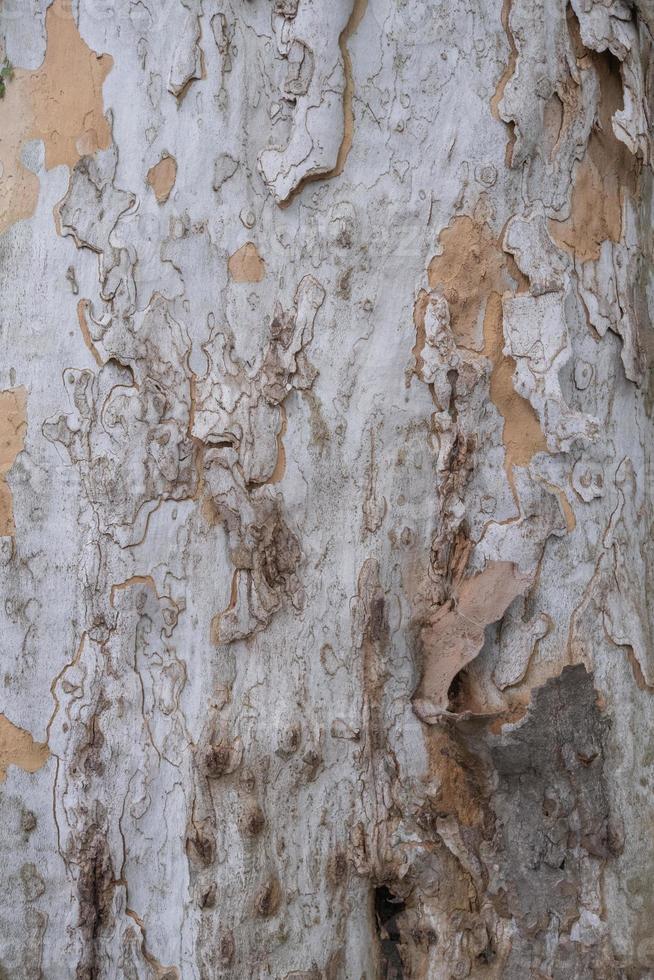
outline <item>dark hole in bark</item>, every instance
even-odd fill
[[[461,671],[455,675],[450,684],[448,691],[448,700],[450,703],[454,702],[456,703],[464,688],[464,682],[463,671]]]
[[[380,980],[403,980],[404,974],[399,946],[401,938],[400,932],[397,922],[397,917],[405,910],[405,902],[397,896],[384,884],[374,889],[374,902],[375,914],[380,943],[381,957],[381,966]]]

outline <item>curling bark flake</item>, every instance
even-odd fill
[[[649,734],[654,682],[652,495],[652,83],[652,0],[462,0],[337,0],[140,0],[128,3],[0,0],[1,61],[13,65],[0,106],[0,251],[4,273],[0,330],[0,567],[3,699],[0,705],[0,822],[3,827],[0,978],[208,980],[222,977],[295,980],[646,977],[654,974],[654,860],[645,847],[654,790],[654,742]]]

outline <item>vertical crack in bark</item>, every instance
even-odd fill
[[[374,888],[374,897],[375,917],[379,936],[381,965],[380,980],[404,980],[405,974],[403,970],[400,948],[401,933],[397,923],[397,918],[405,909],[405,902],[399,898],[385,885]]]

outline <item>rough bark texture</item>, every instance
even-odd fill
[[[0,0],[4,95],[0,100],[0,558],[2,682],[0,725],[0,977],[12,980],[130,980],[454,978],[654,978],[654,731],[652,431],[652,151],[654,3],[642,0]]]

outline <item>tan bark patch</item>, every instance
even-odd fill
[[[238,583],[239,571],[238,569],[233,572],[231,584],[229,604],[224,610],[213,617],[211,624],[211,641],[213,645],[218,646],[222,643],[220,632],[221,620],[225,615],[233,611],[236,607],[238,596]],[[214,506],[212,501],[208,498],[207,502],[211,508]],[[215,517],[210,523],[216,523]],[[209,516],[205,510],[205,517]]]
[[[278,450],[276,463],[272,474],[266,482],[270,484],[277,484],[283,479],[286,469],[286,455],[283,440],[287,427],[287,418],[285,408],[281,404],[280,409],[282,422],[280,430],[277,436],[277,448]]]
[[[618,242],[622,234],[622,208],[625,194],[634,194],[636,190],[638,164],[626,145],[614,135],[611,119],[614,113],[623,107],[622,85],[617,64],[608,52],[601,55],[587,54],[577,62],[588,67],[592,62],[599,76],[601,91],[599,121],[592,130],[585,155],[576,168],[571,200],[571,215],[564,221],[549,220],[549,230],[554,240],[582,261],[599,260],[601,243],[607,240]]]
[[[482,333],[481,316],[492,291],[501,292],[510,285],[506,270],[506,257],[496,241],[488,225],[475,222],[470,216],[461,216],[453,219],[448,227],[441,232],[439,239],[441,254],[434,257],[428,266],[428,280],[431,288],[438,287],[447,301],[450,311],[452,332],[458,345],[479,352],[482,346]]]
[[[80,299],[77,305],[77,315],[81,334],[85,344],[99,367],[103,367],[103,361],[92,339],[86,317],[90,305],[88,299]]]
[[[24,387],[0,391],[0,536],[12,536],[16,533],[13,515],[13,504],[11,491],[6,481],[6,477],[18,454],[22,451],[27,427],[26,412],[27,393]]]
[[[109,55],[99,56],[86,45],[79,34],[68,3],[63,0],[56,0],[46,14],[47,49],[43,65],[34,71],[15,68],[13,79],[7,84],[5,97],[0,102],[0,233],[16,222],[33,214],[38,200],[39,182],[37,177],[23,166],[20,157],[22,147],[28,140],[39,139],[44,141],[46,170],[64,163],[72,168],[83,155],[91,154],[110,145],[111,132],[103,113],[102,85],[114,63]]]
[[[136,922],[140,929],[142,938],[141,947],[141,951],[144,957],[154,974],[153,980],[179,980],[179,971],[177,967],[173,966],[164,966],[149,950],[147,946],[147,936],[144,920],[133,910],[127,907],[124,912]]]
[[[343,96],[344,130],[343,138],[337,157],[337,161],[332,173],[323,176],[327,178],[340,175],[343,170],[352,145],[354,130],[354,113],[353,108],[354,82],[351,58],[348,49],[347,43],[358,27],[367,9],[368,0],[354,0],[350,17],[339,38],[339,45],[342,55],[345,78],[345,85]]]
[[[15,765],[29,773],[33,773],[40,769],[46,762],[49,756],[48,744],[36,742],[30,733],[10,722],[4,714],[0,714],[0,782],[5,781],[8,765]]]
[[[509,21],[511,6],[511,0],[503,0],[501,14],[501,22],[509,44],[509,58],[500,78],[497,87],[491,100],[491,110],[494,118],[500,120],[499,108],[499,104],[503,96],[507,84],[515,71],[517,60],[517,48],[510,27]]]
[[[452,600],[441,606],[422,629],[421,636],[425,658],[423,677],[418,696],[419,700],[428,702],[437,712],[447,710],[449,688],[454,678],[480,651],[483,645],[485,627],[501,619],[514,598],[525,592],[531,581],[530,577],[519,572],[512,562],[490,562],[483,571],[466,579],[457,589]]]
[[[494,291],[489,297],[484,318],[484,354],[491,360],[490,395],[493,403],[504,419],[503,440],[506,453],[504,465],[511,483],[512,466],[527,466],[535,453],[547,451],[546,441],[537,416],[531,404],[515,391],[513,384],[515,360],[503,352],[504,341],[501,296]]]
[[[167,201],[176,181],[177,167],[176,159],[172,156],[167,154],[147,172],[147,181],[153,190],[158,203],[163,203]]]
[[[576,519],[574,511],[563,489],[546,481],[543,481],[544,485],[557,496],[563,514],[566,522],[566,526],[569,533],[575,530],[576,526]]]
[[[429,287],[440,289],[448,302],[452,332],[458,346],[481,352],[491,361],[490,398],[504,420],[503,442],[506,452],[505,467],[511,484],[512,466],[527,466],[535,453],[547,450],[546,441],[537,416],[531,404],[514,390],[513,379],[515,364],[513,359],[503,353],[504,342],[501,294],[517,282],[519,292],[526,287],[527,281],[508,254],[504,252],[487,224],[477,222],[468,216],[461,216],[453,219],[438,238],[442,253],[433,258],[428,267]],[[424,343],[424,311],[428,294],[422,291],[414,309],[417,341],[413,351],[418,362]]]
[[[429,292],[421,288],[414,306],[413,316],[416,333],[416,341],[412,350],[412,355],[414,359],[414,370],[419,376],[423,366],[423,361],[422,354],[426,343],[425,322],[425,315],[429,299]]]
[[[259,254],[253,242],[247,242],[229,258],[228,265],[229,274],[235,282],[261,282],[265,276],[265,263]]]

